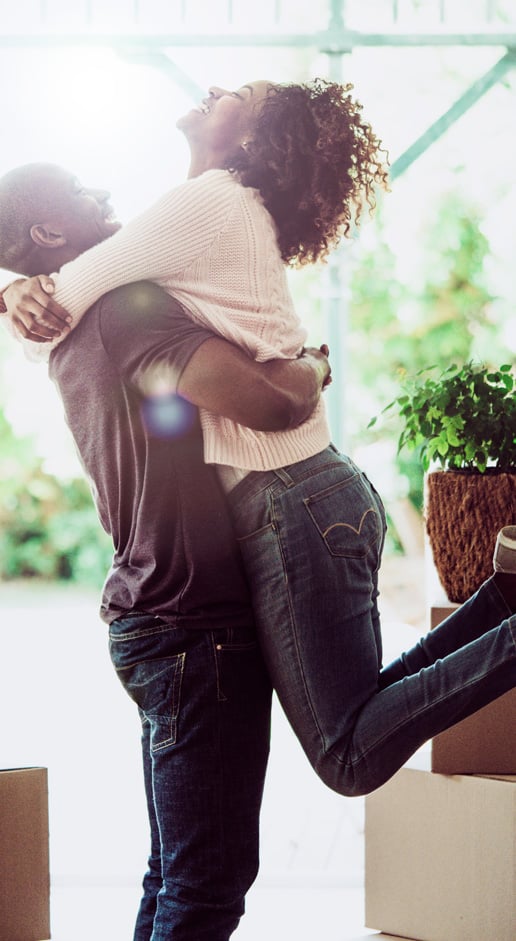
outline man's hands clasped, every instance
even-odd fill
[[[319,373],[321,381],[321,389],[325,389],[332,383],[331,370],[331,366],[329,360],[329,348],[326,344],[322,344],[319,348],[305,347],[300,354],[304,359],[309,360]]]

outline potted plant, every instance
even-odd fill
[[[383,412],[396,408],[403,422],[398,448],[418,449],[425,473],[425,521],[434,560],[440,579],[450,601],[464,602],[492,572],[492,557],[496,535],[501,526],[516,523],[516,379],[512,365],[504,365],[494,370],[485,365],[469,362],[461,366],[452,365],[434,377],[436,367],[429,367],[403,383],[403,391]]]

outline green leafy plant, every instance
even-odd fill
[[[32,577],[53,580],[79,581],[100,587],[111,561],[112,551],[111,541],[99,525],[88,485],[82,478],[71,480],[60,480],[45,471],[35,452],[30,438],[20,438],[15,435],[4,414],[0,411],[0,580]]]
[[[384,409],[382,414],[396,407],[404,425],[398,443],[398,449],[419,450],[422,466],[426,472],[434,461],[449,470],[467,470],[482,473],[491,468],[501,471],[516,470],[516,382],[512,365],[503,365],[494,370],[485,365],[469,362],[461,366],[451,365],[434,378],[430,375],[437,367],[428,367],[403,383],[403,392]],[[370,427],[377,421],[373,418]]]

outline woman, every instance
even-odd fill
[[[348,796],[367,793],[385,782],[424,741],[515,686],[516,670],[516,561],[508,573],[496,573],[461,609],[392,665],[383,670],[377,582],[386,521],[379,496],[360,470],[331,446],[322,404],[304,425],[278,434],[257,433],[205,412],[202,416],[206,460],[218,465],[228,498],[252,591],[258,631],[268,668],[282,705],[316,772],[333,789]],[[62,269],[56,280],[56,299],[76,320],[98,296],[121,283],[150,277],[174,294],[191,314],[260,359],[296,356],[306,339],[289,296],[284,265],[310,263],[323,258],[359,218],[364,206],[374,209],[374,185],[386,185],[387,176],[380,143],[350,95],[351,87],[318,80],[301,86],[253,82],[233,93],[214,87],[206,100],[178,122],[191,148],[190,179],[125,228]],[[39,288],[16,314],[8,290],[5,300],[25,336],[32,336],[34,315],[54,332],[60,321],[42,315],[45,293]]]

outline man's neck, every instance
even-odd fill
[[[62,266],[78,256],[78,252],[70,250],[66,247],[46,251],[41,249],[36,249],[25,262],[26,274],[28,277],[41,274],[51,275],[53,273],[59,271]]]

